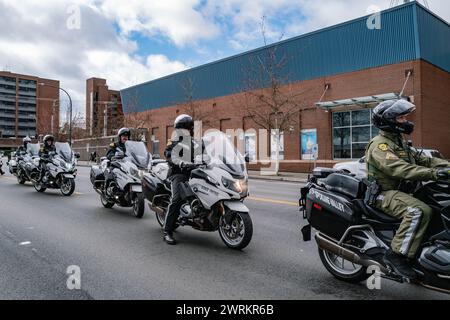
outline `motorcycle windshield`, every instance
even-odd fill
[[[235,147],[224,133],[219,131],[208,132],[203,138],[203,141],[205,149],[205,153],[210,157],[209,165],[218,167],[228,172],[232,175],[241,177],[246,175],[246,163],[244,158],[241,154]]]
[[[31,155],[32,156],[38,156],[39,154],[40,149],[40,145],[38,143],[32,144],[33,143],[28,143],[27,146],[27,153]]]
[[[73,153],[69,143],[61,143],[57,142],[55,145],[56,150],[56,154],[60,156],[63,160],[69,163],[71,163],[73,159]]]
[[[144,142],[131,141],[127,141],[125,144],[126,152],[126,157],[139,168],[143,169],[147,168],[151,159],[150,155],[147,150],[146,146]]]

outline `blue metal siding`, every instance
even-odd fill
[[[430,13],[424,8],[417,5],[418,28],[420,43],[420,48],[421,58],[450,73],[450,25],[444,21]]]
[[[125,112],[134,111],[141,111],[173,105],[185,101],[185,93],[182,89],[182,82],[190,78],[194,83],[193,99],[205,99],[228,95],[242,91],[245,85],[247,74],[246,70],[251,70],[250,63],[255,56],[263,54],[274,45],[278,46],[278,55],[287,57],[286,74],[292,82],[328,76],[417,59],[418,54],[417,35],[417,19],[420,23],[421,46],[425,56],[435,64],[448,67],[450,62],[441,52],[447,52],[450,44],[448,35],[450,28],[444,25],[424,9],[414,2],[381,12],[381,30],[368,30],[366,17],[358,19],[277,43],[267,48],[262,48],[188,70],[120,91]],[[436,32],[442,39],[447,35],[446,43],[442,40],[440,45],[436,40]],[[137,106],[130,108],[130,101],[138,101]],[[423,37],[428,32],[433,32],[434,37]],[[420,11],[416,17],[416,10]]]

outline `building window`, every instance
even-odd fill
[[[359,110],[343,112],[337,112],[333,113],[333,155],[334,159],[355,159],[363,157],[365,153],[365,148],[372,138],[378,134],[378,129],[372,125],[372,109],[365,109],[363,110]]]

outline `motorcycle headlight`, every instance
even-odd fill
[[[231,180],[224,177],[222,179],[222,184],[227,188],[235,192],[240,193],[242,192],[240,181],[236,180]]]
[[[70,171],[70,169],[71,171],[73,167],[72,164],[68,163],[66,163],[65,166],[66,169]]]
[[[134,177],[139,179],[140,177],[140,175],[139,170],[137,170],[134,168],[130,168],[130,174]]]

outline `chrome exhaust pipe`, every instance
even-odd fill
[[[382,273],[388,274],[390,273],[388,269],[379,263],[373,260],[365,259],[361,258],[358,254],[341,246],[334,242],[326,238],[319,233],[315,233],[315,239],[319,248],[326,251],[330,252],[347,260],[353,263],[364,266],[364,267],[377,266]]]

